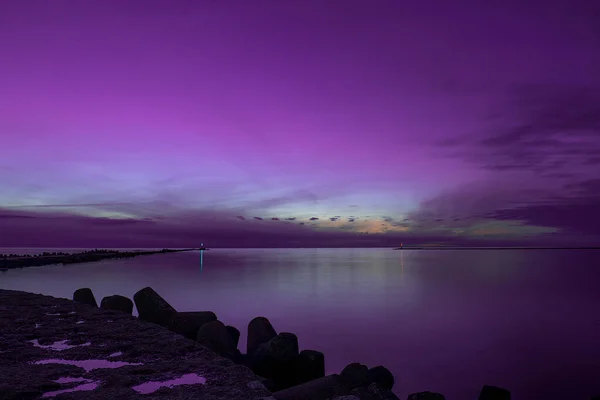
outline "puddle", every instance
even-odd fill
[[[34,364],[54,364],[73,365],[84,369],[89,372],[95,369],[110,369],[117,368],[128,365],[143,365],[140,363],[131,363],[120,361],[96,360],[74,360],[52,359],[46,359],[34,362]]]
[[[122,352],[118,351],[120,352],[116,352],[109,355],[108,357],[117,357],[122,355]]]
[[[31,343],[36,347],[45,349],[49,349],[57,351],[60,351],[76,347],[80,347],[89,346],[92,344],[88,342],[78,345],[73,345],[65,344],[69,341],[68,340],[64,340],[55,342],[53,344],[47,345],[43,345],[39,344],[38,339],[28,341]]]
[[[62,384],[65,383],[84,382],[91,382],[91,380],[81,377],[62,377],[55,380],[54,381],[54,382]]]
[[[65,393],[73,392],[78,391],[90,391],[95,389],[99,386],[97,382],[88,382],[90,383],[85,383],[69,389],[65,389],[49,392],[43,393],[42,398],[52,397]]]
[[[132,387],[136,391],[141,394],[148,394],[156,391],[162,387],[172,388],[175,386],[183,385],[200,384],[204,384],[206,381],[206,379],[196,374],[187,374],[172,380],[160,382],[151,381]]]

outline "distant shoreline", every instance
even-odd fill
[[[148,255],[188,251],[199,250],[199,249],[190,248],[186,249],[167,249],[148,251],[125,251],[98,249],[74,253],[52,252],[44,252],[41,254],[32,255],[22,254],[0,254],[0,270],[4,270],[28,267],[42,266],[60,264],[68,264],[92,262],[108,259],[131,258],[144,255]]]

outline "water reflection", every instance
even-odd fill
[[[200,250],[200,273],[202,273],[203,269],[203,254],[204,250]]]

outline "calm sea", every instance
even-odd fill
[[[476,399],[482,384],[503,386],[511,390],[515,400],[586,400],[600,392],[600,251],[530,250],[429,250],[394,251],[387,249],[214,249],[204,253],[201,268],[199,252],[174,253],[67,266],[49,266],[0,272],[0,288],[21,290],[69,298],[78,287],[91,287],[99,301],[105,295],[120,294],[130,297],[141,288],[150,285],[180,311],[213,310],[223,322],[241,329],[240,349],[245,350],[246,325],[255,316],[267,316],[277,330],[298,334],[301,349],[315,349],[325,352],[327,373],[337,373],[348,363],[358,361],[369,366],[384,365],[396,376],[395,392],[403,399],[411,392],[428,390],[441,392],[450,400]],[[0,249],[0,252],[40,252],[34,249]],[[50,251],[74,251],[70,249],[42,249]]]

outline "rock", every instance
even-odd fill
[[[368,370],[369,381],[376,383],[383,388],[392,389],[395,381],[393,374],[386,368],[382,366],[377,366]]]
[[[198,330],[205,324],[217,320],[217,316],[212,311],[201,311],[199,312],[176,312],[173,316],[169,324],[168,329],[185,337],[192,340],[197,340]]]
[[[484,385],[477,400],[510,400],[511,396],[510,391],[496,386]]]
[[[332,399],[333,400],[361,400],[361,398],[353,395],[344,395],[342,396],[338,396]]]
[[[283,332],[272,338],[265,346],[261,345],[261,349],[267,349],[269,355],[276,359],[283,360],[291,360],[299,355],[298,337],[292,333]]]
[[[344,383],[340,376],[336,374],[333,374],[282,390],[273,393],[273,397],[278,400],[313,400],[334,398],[338,396],[350,395],[350,390]]]
[[[103,298],[101,302],[101,308],[111,310],[121,311],[128,314],[132,314],[133,310],[133,302],[129,298],[119,295],[114,295],[112,296],[108,296]]]
[[[350,363],[341,371],[340,375],[346,380],[348,385],[352,388],[369,386],[367,385],[370,383],[369,378],[369,371],[367,366],[359,363]]]
[[[216,320],[216,321],[207,322],[198,330],[197,337],[197,341],[220,355],[232,359],[237,358],[237,349],[224,324],[220,321]]]
[[[295,334],[283,332],[276,336],[266,343],[261,344],[258,349],[254,352],[253,359],[253,370],[259,375],[273,380],[276,390],[281,390],[297,384],[296,372],[297,360],[299,355],[298,348],[298,340]]]
[[[445,400],[445,397],[441,394],[433,392],[425,391],[426,392],[421,392],[410,394],[407,399],[408,400]]]
[[[299,356],[296,361],[296,381],[298,384],[307,382],[311,380],[320,378],[325,376],[325,364],[324,353],[312,350],[304,350],[299,353]]]
[[[390,389],[383,387],[377,383],[372,383],[368,386],[367,391],[370,395],[378,400],[400,400]]]
[[[73,301],[89,305],[93,307],[98,307],[96,300],[91,289],[89,288],[80,288],[75,291],[73,295]]]
[[[151,287],[146,287],[134,294],[134,299],[140,319],[160,325],[167,328],[177,311],[156,292]]]
[[[237,349],[239,343],[239,339],[241,334],[239,330],[236,328],[232,326],[226,326],[226,328],[230,335]]]
[[[277,335],[277,334],[270,322],[267,318],[263,317],[256,317],[249,323],[248,327],[247,350],[247,355],[252,355],[258,348],[262,344],[267,342]]]

